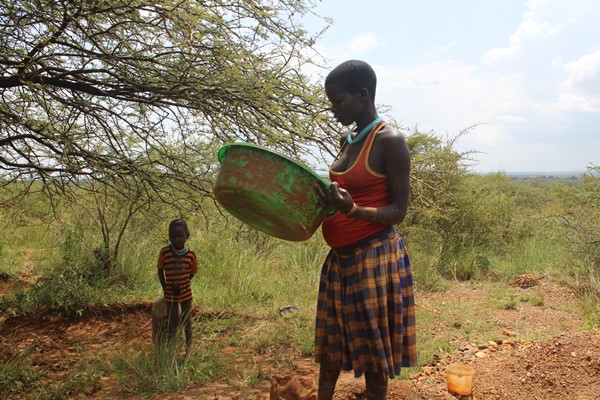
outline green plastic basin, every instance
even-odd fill
[[[329,187],[328,182],[306,166],[286,156],[260,146],[246,143],[232,143],[224,146],[217,152],[220,166],[213,190],[217,200],[222,207],[238,219],[256,229],[272,236],[291,241],[302,241],[310,238],[320,225],[327,213],[319,204],[314,185],[318,183]]]

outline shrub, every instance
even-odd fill
[[[600,206],[600,166],[588,167],[587,171],[582,177],[582,185],[563,185],[560,195],[564,203],[563,211],[558,217],[566,231],[565,236],[567,244],[567,249],[571,255],[570,268],[578,280],[580,288],[591,292],[600,299]]]
[[[469,279],[475,275],[487,272],[489,265],[485,252],[495,247],[501,249],[512,236],[513,224],[516,207],[511,194],[513,182],[503,174],[493,174],[486,176],[475,175],[468,170],[471,152],[458,152],[453,148],[458,138],[469,131],[468,129],[451,138],[442,139],[431,134],[415,132],[407,140],[411,153],[413,169],[411,180],[411,201],[405,229],[410,241],[437,254],[436,267],[441,275],[458,279]]]

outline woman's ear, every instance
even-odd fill
[[[370,101],[370,94],[368,88],[361,88],[358,93],[364,100],[366,100]]]

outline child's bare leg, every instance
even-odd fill
[[[169,338],[171,341],[176,338],[177,331],[179,319],[179,310],[178,303],[174,302],[167,302],[168,314],[168,328]]]
[[[191,315],[192,301],[191,299],[181,303],[181,320],[184,327],[185,332],[186,344],[186,351],[190,351],[192,340],[192,326]]]

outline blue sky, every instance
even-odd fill
[[[469,126],[480,124],[457,143],[457,150],[476,150],[478,163],[472,168],[477,172],[556,171],[581,171],[591,164],[600,165],[600,0],[424,0],[418,1],[396,0],[323,0],[314,9],[316,14],[333,19],[333,24],[317,43],[316,48],[326,58],[329,69],[348,59],[360,59],[371,63],[378,76],[377,103],[391,106],[393,117],[405,127],[416,127],[420,130],[452,135]],[[307,16],[304,24],[312,32],[316,26],[314,20]]]

